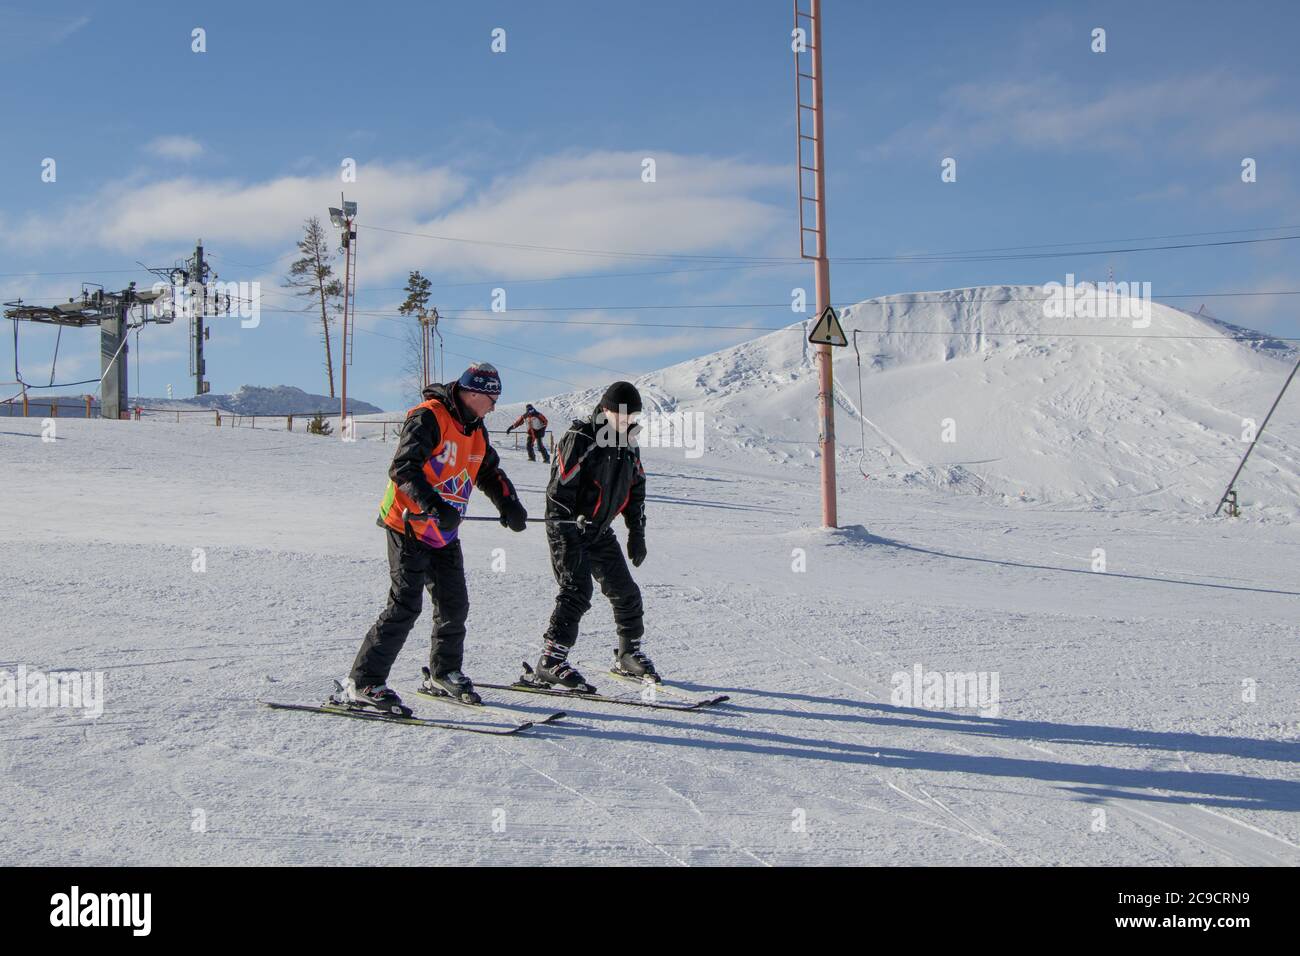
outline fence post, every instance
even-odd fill
[[[50,406],[51,416],[49,417],[57,418],[58,408],[58,404],[57,399],[52,399]]]
[[[287,415],[287,430],[292,433],[293,430],[293,415]]]
[[[85,417],[90,418],[92,413],[91,408],[93,399],[91,395],[84,395],[85,411]]]
[[[220,428],[221,424],[221,418],[219,410],[214,409],[215,421],[215,426]]]

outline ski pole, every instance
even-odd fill
[[[586,528],[587,522],[586,515],[573,519],[527,518],[527,523],[541,523],[561,525],[576,525],[580,531]],[[425,513],[418,513],[404,510],[402,516],[405,525],[412,521],[431,521],[436,525],[438,516]],[[499,522],[499,518],[487,516],[462,516],[461,521],[472,521]]]
[[[526,519],[526,523],[566,524],[584,527],[586,523],[585,517],[576,520],[566,519],[531,518]],[[500,518],[488,516],[462,516],[461,521],[499,522]],[[408,519],[413,520],[436,520],[436,516],[432,518],[417,514],[411,514]]]

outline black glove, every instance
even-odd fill
[[[439,497],[432,512],[429,512],[439,530],[444,533],[455,529],[461,522],[462,518],[460,511],[449,502]]]
[[[506,435],[512,433],[513,429],[514,426],[509,426],[505,431]]]
[[[647,556],[647,550],[644,531],[633,531],[628,534],[627,547],[627,553],[634,567],[639,567]]]
[[[517,498],[509,498],[502,505],[500,509],[500,521],[502,526],[509,527],[511,531],[520,532],[526,529],[527,514],[526,510]]]

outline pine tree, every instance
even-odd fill
[[[398,307],[399,314],[416,316],[418,325],[405,327],[404,334],[405,343],[403,368],[404,386],[412,395],[419,396],[423,387],[434,378],[433,368],[425,369],[424,343],[425,335],[423,326],[428,320],[428,303],[431,296],[431,282],[416,269],[410,273],[406,287],[407,299]]]
[[[285,286],[308,301],[304,311],[319,310],[322,323],[322,339],[324,346],[330,398],[336,398],[330,332],[333,315],[342,309],[343,282],[333,275],[332,256],[325,231],[319,219],[314,216],[305,221],[303,238],[296,243],[302,256],[291,264]]]
[[[410,273],[405,291],[409,294],[398,310],[401,315],[424,315],[427,311],[427,306],[430,298],[431,281],[422,275],[418,269]]]

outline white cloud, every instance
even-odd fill
[[[18,234],[10,233],[9,243],[27,248],[98,248],[135,255],[159,245],[189,246],[197,235],[210,242],[236,243],[241,246],[276,244],[289,246],[299,238],[303,221],[314,214],[327,222],[326,208],[337,203],[341,187],[336,173],[314,176],[289,176],[253,183],[188,176],[148,182],[139,179],[110,183],[92,197],[72,200],[58,211],[33,215],[17,224]],[[464,182],[445,168],[421,169],[408,164],[361,166],[358,182],[347,185],[347,196],[360,202],[361,215],[375,221],[406,221],[412,213],[428,212],[453,200],[464,190]]]
[[[6,7],[0,9],[0,51],[10,56],[19,56],[51,46],[56,45],[86,27],[91,21],[91,17],[86,15],[70,17],[35,14]]]
[[[598,152],[551,157],[470,191],[468,179],[450,168],[403,163],[361,165],[356,182],[341,188],[359,203],[359,254],[365,284],[404,278],[411,269],[478,276],[543,277],[662,264],[662,260],[633,260],[589,253],[561,254],[522,247],[540,245],[575,249],[690,254],[751,250],[787,219],[786,211],[753,194],[786,181],[787,169],[732,160],[657,153],[657,183],[641,183],[641,153]],[[30,249],[100,248],[139,256],[158,246],[186,246],[201,234],[208,243],[290,246],[300,235],[303,220],[336,203],[341,187],[335,171],[316,176],[288,176],[257,182],[180,177],[150,182],[138,180],[108,184],[96,196],[71,199],[61,210],[33,215],[0,231],[8,243]],[[418,233],[479,241],[446,241],[396,233]]]
[[[1300,121],[1290,109],[1272,105],[1270,98],[1278,88],[1277,80],[1259,76],[1243,76],[1217,69],[1151,82],[1117,86],[1089,96],[1051,76],[1030,80],[963,83],[946,91],[938,118],[911,122],[887,138],[876,150],[878,156],[920,151],[955,156],[965,151],[1014,145],[1045,150],[1150,150],[1154,143],[1199,154],[1220,155],[1300,142]]]
[[[145,151],[166,159],[189,161],[197,158],[204,153],[205,149],[199,141],[191,137],[182,135],[164,135],[154,139],[144,146]]]
[[[784,218],[783,213],[749,194],[756,190],[785,181],[787,170],[726,160],[657,153],[657,183],[640,182],[642,154],[601,152],[550,158],[486,185],[460,206],[434,218],[413,220],[406,231],[470,241],[448,241],[367,231],[369,270],[378,267],[383,274],[398,274],[435,263],[440,270],[476,276],[504,275],[522,279],[561,276],[595,271],[663,266],[663,260],[626,258],[578,252],[562,253],[525,248],[529,246],[561,247],[572,250],[610,250],[650,253],[694,254],[749,249]],[[505,241],[511,246],[486,244]]]
[[[58,23],[54,28],[51,34],[53,42],[58,43],[87,26],[91,21],[90,16],[82,15]]]

